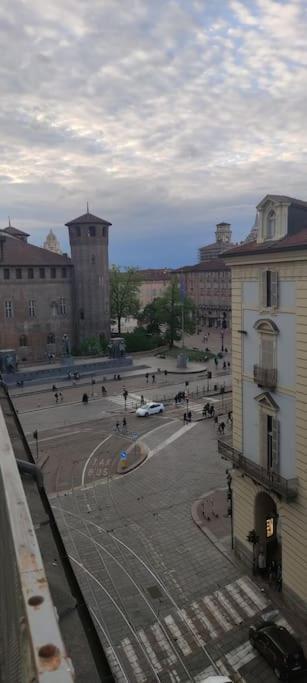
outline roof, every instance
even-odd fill
[[[1,266],[49,266],[63,265],[72,266],[71,260],[68,256],[58,254],[37,246],[28,243],[20,239],[15,239],[11,236],[2,230],[0,234],[6,234],[6,238],[3,247],[3,257],[0,263]]]
[[[13,236],[19,237],[17,236],[29,237],[29,234],[10,225],[3,229],[3,232],[10,234]]]
[[[106,226],[111,226],[112,224],[110,222],[100,218],[88,212],[66,223],[65,225],[69,227],[70,226],[76,224],[88,224],[97,223],[102,224]]]
[[[177,273],[186,272],[192,272],[215,271],[219,271],[230,270],[230,267],[225,263],[223,259],[218,258],[205,261],[201,262],[194,265],[188,266],[184,266],[177,269],[173,272]]]
[[[301,206],[307,208],[307,202],[302,200],[297,199],[289,196],[283,195],[267,194],[256,207],[257,209],[270,200],[274,202],[286,202],[290,204],[293,204]]]
[[[156,281],[169,280],[173,271],[165,268],[166,269],[151,269],[137,270],[137,274],[138,278],[142,281]]]
[[[227,258],[244,255],[255,255],[265,253],[273,253],[283,251],[307,248],[307,226],[305,226],[298,232],[291,235],[287,235],[279,240],[275,240],[265,241],[261,243],[257,243],[256,241],[250,242],[245,242],[223,253],[223,258]]]

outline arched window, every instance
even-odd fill
[[[26,335],[21,335],[19,340],[19,344],[21,347],[29,345],[28,344]]]
[[[54,344],[55,342],[55,335],[53,333],[49,333],[47,336],[47,344]]]
[[[274,210],[271,210],[267,216],[267,220],[266,239],[272,239],[275,237],[276,221],[276,215]]]

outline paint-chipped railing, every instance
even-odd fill
[[[73,667],[71,661],[67,656],[59,628],[55,609],[51,597],[34,528],[3,415],[0,408],[0,523],[1,545],[0,580],[0,680],[6,683],[22,683],[29,681],[36,683],[72,683],[74,679]]]
[[[242,455],[240,451],[234,448],[231,443],[230,439],[218,440],[218,451],[221,456],[232,462],[235,467],[240,469],[253,479],[261,484],[269,490],[281,496],[288,501],[294,500],[297,496],[298,490],[298,482],[296,478],[286,479],[279,474],[271,470],[266,469]]]

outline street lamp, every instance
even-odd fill
[[[223,353],[224,349],[224,332],[222,329],[221,334],[221,350]]]

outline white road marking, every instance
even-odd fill
[[[148,455],[146,462],[151,458],[157,454],[159,452],[189,431],[198,424],[194,422],[195,423],[190,423],[182,427],[164,441],[160,443],[157,447],[149,451]]]
[[[184,655],[187,656],[192,653],[192,651],[189,645],[185,639],[182,635],[180,630],[171,615],[169,615],[164,618],[164,620],[177,643],[181,650]]]
[[[195,601],[196,602],[193,602],[191,607],[195,613],[196,617],[201,621],[205,628],[208,632],[211,638],[215,638],[219,635],[218,634],[211,622],[203,612],[199,604]]]
[[[226,659],[236,672],[237,671],[242,668],[253,659],[256,657],[256,653],[249,641],[246,641],[242,644],[241,644],[226,655]]]
[[[236,625],[237,624],[241,624],[243,621],[243,617],[241,617],[221,590],[214,592],[214,595],[230,616]]]
[[[206,596],[202,599],[204,603],[215,619],[219,624],[224,631],[228,631],[231,630],[232,626],[231,625],[227,619],[224,614],[213,601],[212,597]]]
[[[146,681],[146,677],[139,664],[137,656],[133,647],[129,639],[125,638],[122,642],[122,646],[125,652],[126,656],[133,671],[135,676],[135,681],[142,683]]]
[[[143,643],[149,657],[151,661],[153,666],[157,672],[161,672],[162,668],[154,651],[148,638],[145,633],[143,629],[142,629],[138,631],[138,634]]]
[[[177,611],[180,617],[181,616],[184,622],[187,623],[190,629],[193,634],[195,639],[198,643],[201,648],[205,645],[205,642],[197,630],[192,620],[189,616],[185,609],[181,609]]]
[[[177,657],[173,652],[166,637],[165,636],[160,626],[156,623],[150,627],[156,640],[159,647],[167,654],[168,662],[170,666],[177,661]]]
[[[231,597],[235,600],[242,610],[246,613],[248,617],[252,617],[256,614],[256,610],[248,604],[244,598],[241,594],[238,588],[235,584],[229,584],[224,588],[230,593]]]
[[[55,435],[49,437],[41,438],[39,439],[39,443],[45,442],[47,441],[61,438],[62,439],[68,436],[69,436],[83,432],[91,431],[91,428],[87,428],[83,430],[77,430]],[[36,440],[31,440],[33,441],[28,441],[28,445],[32,445],[36,443]]]
[[[96,446],[89,456],[83,468],[81,481],[81,485],[84,486],[85,476],[88,465],[91,459],[97,451],[104,443],[110,439],[112,435],[110,435],[107,437],[101,442]]]
[[[251,582],[247,577],[243,577],[239,579],[238,578],[237,583],[240,587],[256,605],[259,610],[265,609],[268,605],[268,601],[264,597],[256,585]]]

